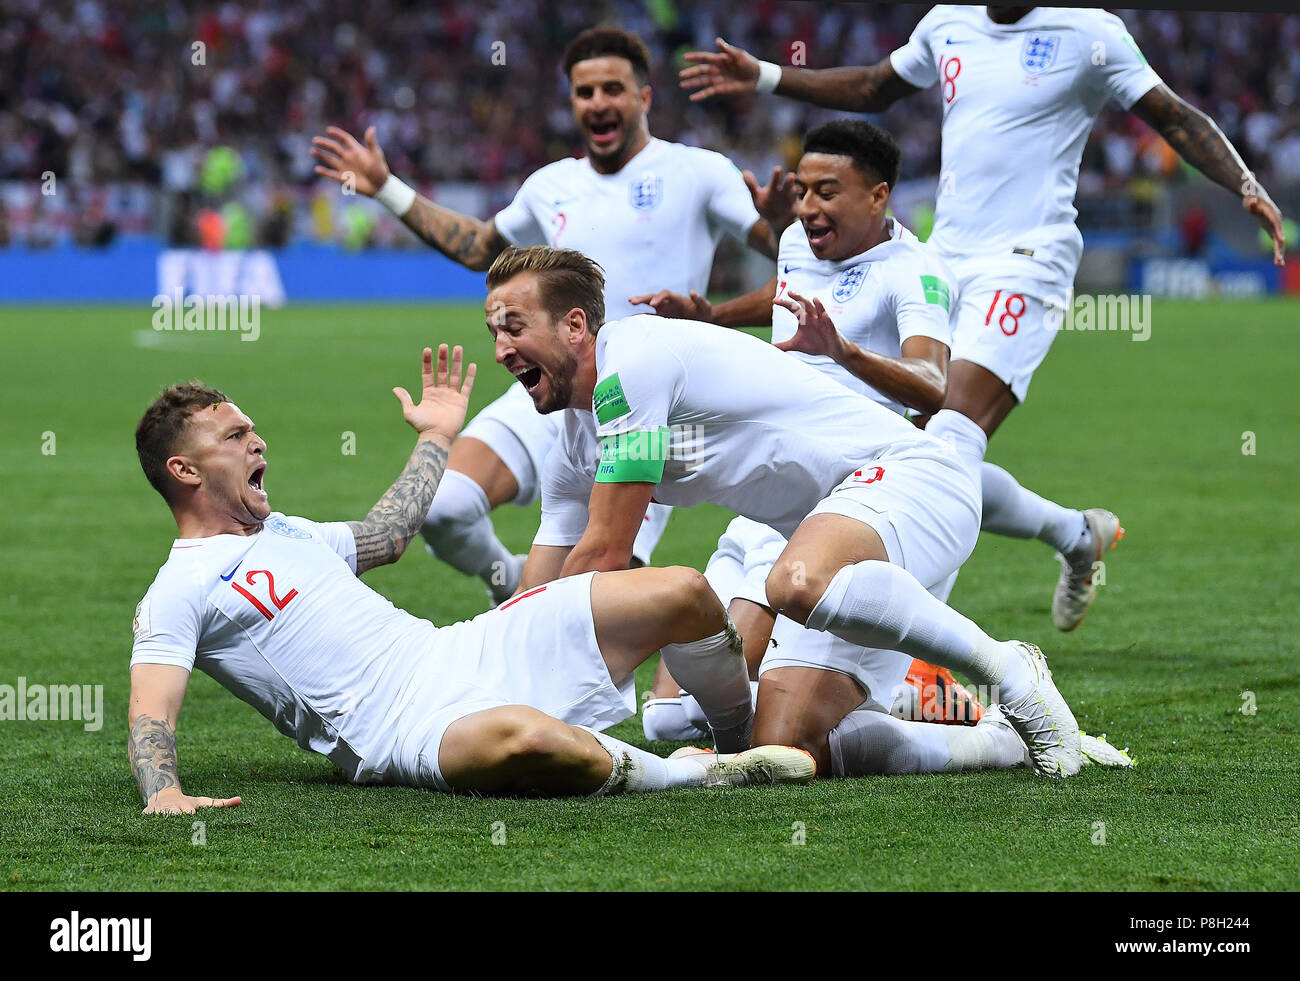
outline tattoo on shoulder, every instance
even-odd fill
[[[174,731],[168,722],[141,714],[130,728],[128,751],[131,769],[141,796],[146,804],[158,791],[179,786],[176,741]]]

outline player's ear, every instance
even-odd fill
[[[640,97],[643,114],[648,114],[652,103],[652,90],[650,84],[646,84],[641,86],[639,93]]]
[[[196,465],[190,458],[182,455],[173,455],[166,461],[165,466],[169,476],[180,484],[197,487],[202,481]]]
[[[566,339],[571,343],[579,342],[588,332],[586,312],[581,307],[574,307],[566,314],[563,323]]]
[[[877,211],[883,213],[887,207],[890,195],[890,190],[889,186],[886,182],[881,181],[870,190],[873,208]]]

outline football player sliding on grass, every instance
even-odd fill
[[[952,268],[961,299],[954,311],[952,355],[945,408],[957,411],[929,423],[937,433],[971,419],[988,439],[1026,395],[1033,373],[1045,357],[1068,306],[1083,246],[1073,206],[1084,142],[1100,109],[1111,98],[1149,124],[1190,164],[1241,199],[1243,208],[1271,235],[1275,264],[1283,264],[1282,218],[1276,206],[1215,123],[1164,85],[1115,14],[1090,9],[937,5],[921,19],[907,43],[873,66],[809,70],[766,63],[718,38],[718,52],[689,52],[680,82],[694,100],[764,90],[830,108],[863,113],[880,113],[900,99],[937,85],[943,102],[942,157],[934,230],[928,242]],[[1051,613],[1060,630],[1073,630],[1082,622],[1095,598],[1094,565],[1124,534],[1117,516],[1103,509],[1076,510],[1062,507],[1023,488],[1008,472],[982,460],[983,452],[970,462],[982,487],[982,528],[999,534],[1041,540],[1055,548],[1062,564]]]
[[[267,445],[250,418],[221,392],[196,382],[171,386],[149,407],[136,428],[141,469],[170,507],[180,536],[135,613],[127,756],[147,813],[191,813],[199,807],[238,805],[240,799],[185,794],[179,780],[177,724],[192,668],[204,670],[302,746],[329,757],[352,782],[401,784],[450,791],[597,795],[691,786],[807,781],[816,770],[808,754],[784,746],[748,750],[752,713],[748,680],[738,636],[702,575],[680,567],[569,577],[528,593],[472,620],[440,627],[397,608],[357,578],[368,569],[397,560],[419,529],[446,468],[450,446],[463,422],[476,368],[462,369],[462,350],[423,350],[422,395],[417,404],[402,387],[393,390],[418,439],[405,470],[361,521],[320,523],[271,511],[265,483]],[[633,670],[659,648],[682,684],[705,708],[721,757],[664,760],[597,731],[634,714]]]

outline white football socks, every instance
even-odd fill
[[[643,733],[648,740],[667,740],[682,741],[703,739],[708,736],[707,724],[701,715],[701,724],[697,725],[688,718],[683,703],[684,698],[692,696],[682,696],[670,698],[649,698],[642,705]]]
[[[873,775],[918,774],[992,768],[1011,768],[1023,765],[1026,755],[1024,743],[1009,726],[983,721],[977,726],[948,725],[899,719],[876,710],[858,709],[847,715],[829,735],[832,772],[841,777]]]
[[[900,651],[927,662],[964,673],[978,685],[999,686],[998,700],[1012,700],[1026,693],[1035,682],[1031,669],[1012,643],[995,641],[972,621],[935,598],[905,569],[884,561],[868,560],[840,569],[808,616],[807,627],[824,630],[860,646]]]
[[[518,570],[513,556],[497,537],[490,519],[489,501],[483,489],[472,479],[457,471],[449,470],[444,473],[421,531],[430,553],[464,574],[476,576],[483,580],[498,603],[510,597],[518,586]]]
[[[705,782],[712,757],[689,757],[677,759],[665,759],[621,741],[613,737],[585,726],[578,726],[592,734],[611,757],[612,765],[610,778],[590,796],[605,796],[623,793],[640,793],[682,787],[702,786]]]
[[[1082,512],[1062,507],[1022,487],[1009,472],[986,461],[979,470],[983,496],[981,529],[1010,537],[1039,539],[1067,556],[1087,545],[1091,534]]]
[[[974,480],[977,490],[980,486],[980,470],[988,445],[987,436],[978,424],[963,414],[951,409],[942,409],[931,418],[926,427],[925,432],[942,440],[952,446],[964,466]]]
[[[739,637],[728,616],[727,628],[709,637],[687,643],[663,645],[661,656],[668,670],[681,688],[695,697],[712,730],[717,751],[721,753],[739,752],[748,748],[753,719],[753,705],[747,667]]]

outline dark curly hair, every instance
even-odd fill
[[[900,148],[892,135],[880,127],[861,119],[837,119],[816,127],[805,134],[803,153],[820,153],[850,157],[856,169],[868,177],[886,183],[892,191],[899,175],[901,162]]]
[[[585,30],[576,36],[565,50],[563,61],[565,74],[571,76],[573,66],[580,61],[607,56],[621,57],[630,62],[640,86],[648,84],[650,71],[650,55],[646,46],[638,36],[624,29],[613,26],[600,26]]]

